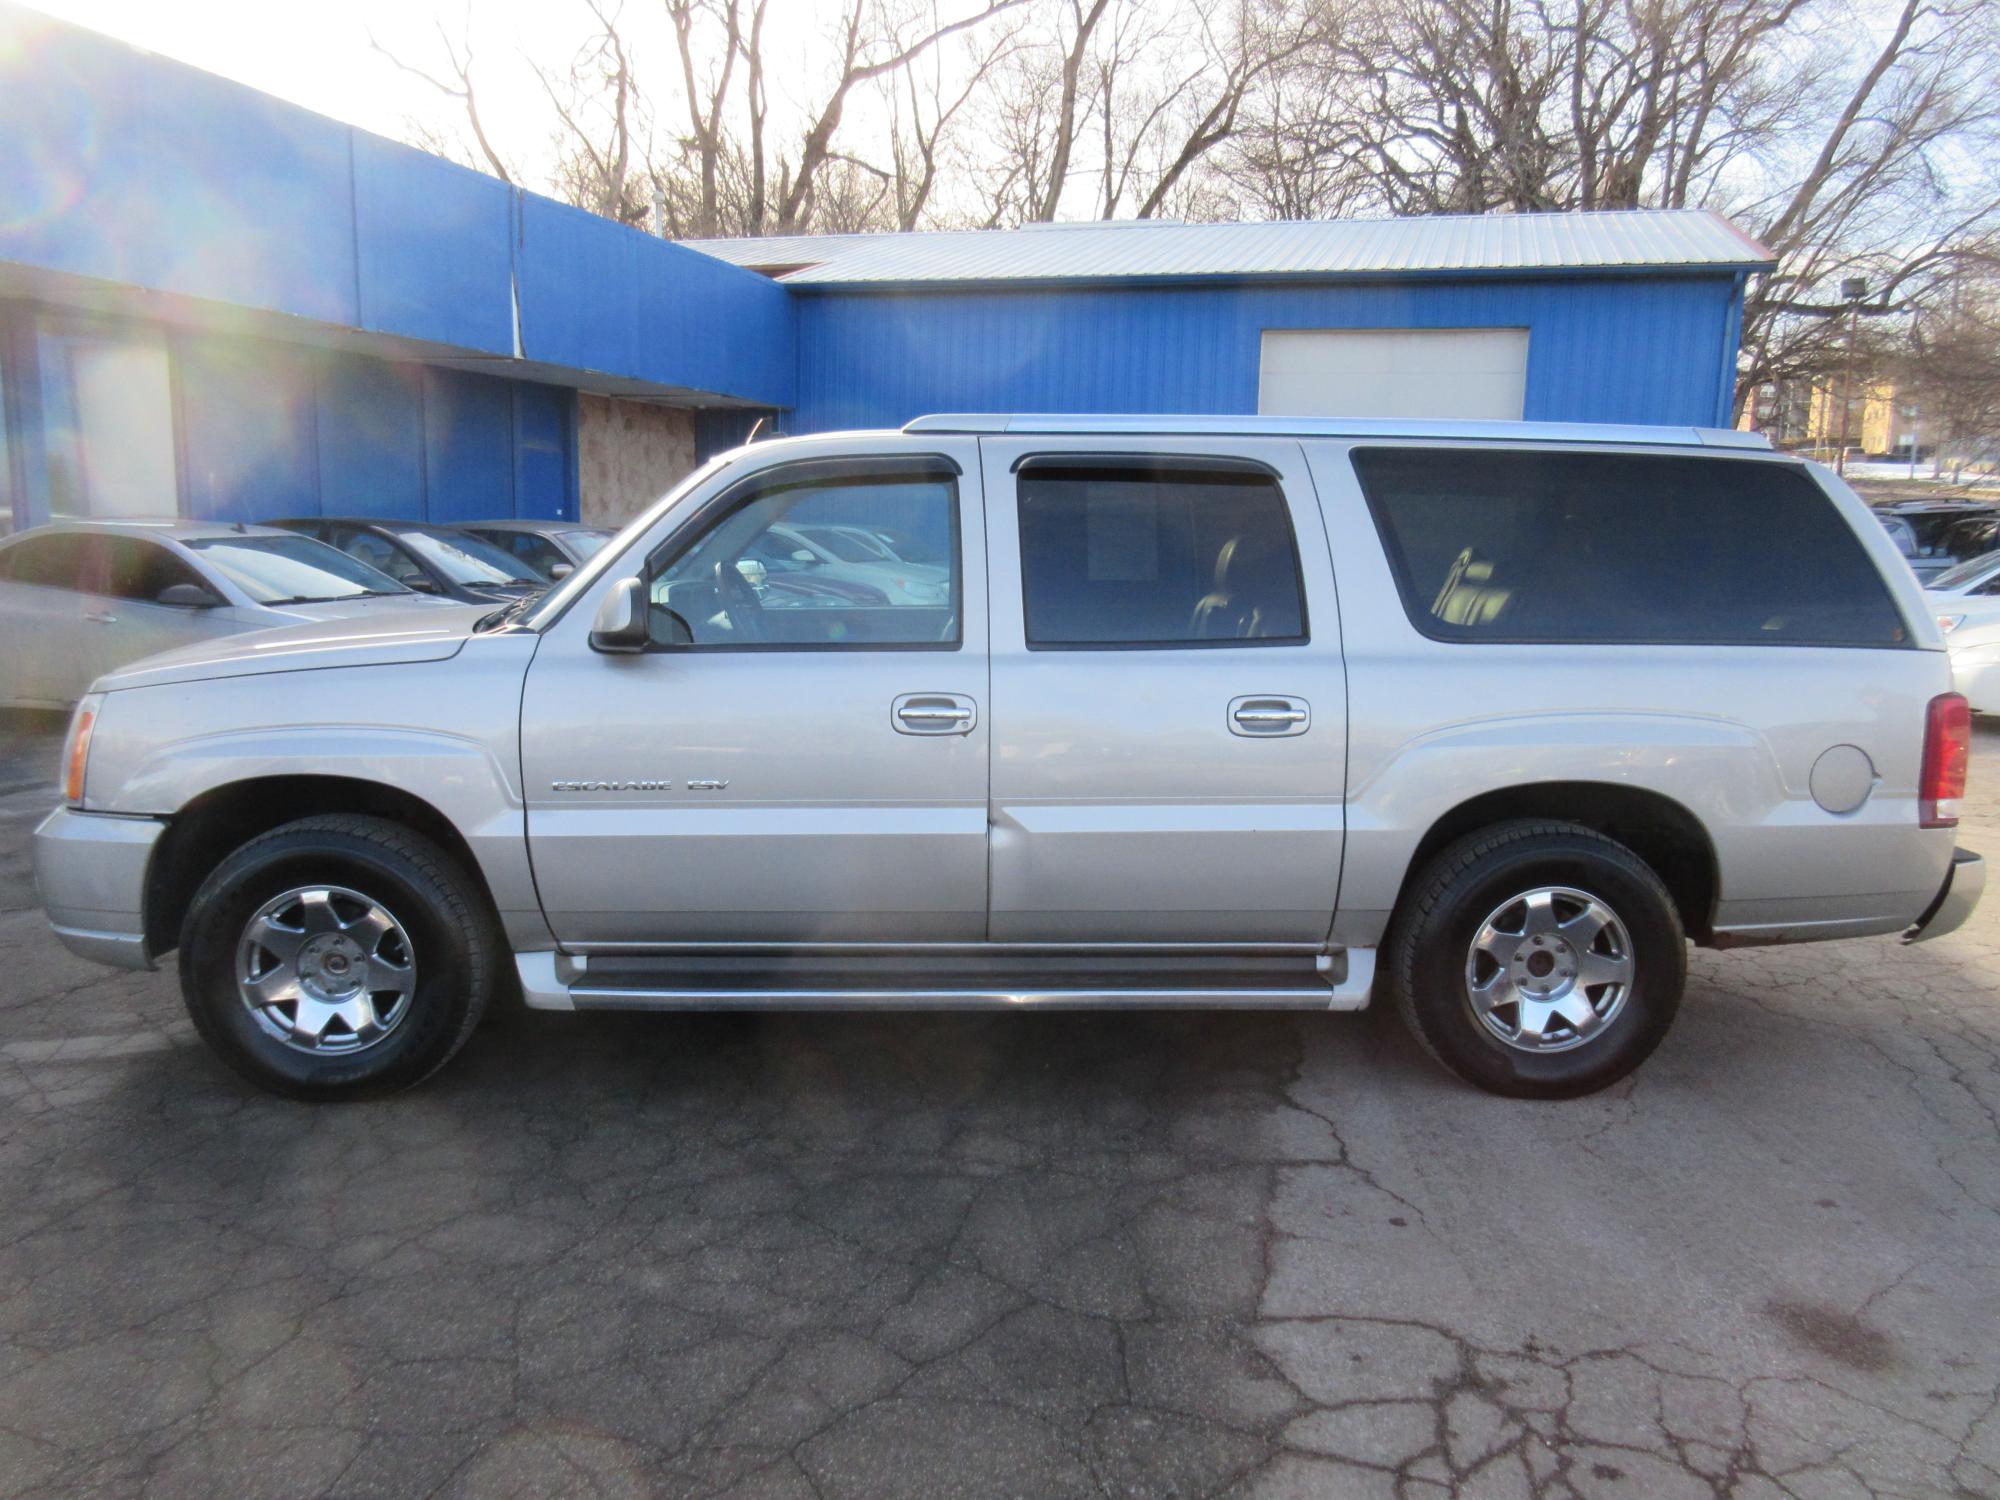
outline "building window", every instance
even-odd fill
[[[37,324],[37,351],[41,377],[51,517],[172,517],[178,514],[174,429],[167,345],[159,333],[67,319],[43,318]]]

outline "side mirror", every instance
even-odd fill
[[[434,594],[438,592],[437,586],[429,576],[415,571],[398,577],[398,581],[413,591]]]
[[[574,565],[566,561],[559,561],[552,564],[548,570],[548,576],[552,582],[559,582],[571,575],[575,570]]]
[[[765,564],[759,560],[746,558],[737,560],[734,565],[739,575],[754,588],[759,589],[765,586],[768,579],[768,570]]]
[[[604,598],[596,614],[589,637],[590,646],[601,653],[628,654],[644,651],[649,639],[646,580],[639,576],[619,580]]]
[[[790,555],[792,561],[807,564],[812,564],[818,561],[816,554],[806,549],[794,550]]]
[[[164,588],[155,598],[154,602],[160,605],[193,609],[207,609],[219,607],[225,602],[201,585],[187,583],[177,583]]]

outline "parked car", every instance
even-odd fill
[[[1873,510],[1920,581],[1926,585],[1962,562],[1993,549],[1999,513],[1993,506],[1979,502],[1917,500],[1886,503]]]
[[[505,551],[547,581],[558,581],[588,561],[615,533],[607,529],[559,521],[533,520],[501,520],[460,524],[455,528]]]
[[[518,559],[487,542],[446,526],[407,521],[360,518],[300,518],[274,520],[269,525],[317,538],[383,572],[410,589],[466,603],[505,604],[548,587],[548,581]]]
[[[103,673],[165,650],[302,620],[383,619],[383,611],[436,604],[337,550],[310,539],[264,528],[184,521],[81,521],[46,524],[0,541],[0,706],[68,709]]]
[[[337,623],[190,649],[105,676],[77,710],[64,756],[63,804],[36,832],[38,885],[61,940],[85,957],[145,968],[176,947],[185,1001],[203,1037],[247,1078],[301,1098],[342,1098],[416,1083],[468,1038],[509,964],[528,1005],[553,1010],[1090,1006],[1357,1009],[1379,994],[1457,1075],[1504,1095],[1573,1096],[1626,1076],[1663,1038],[1681,999],[1688,942],[1721,947],[1956,929],[1984,888],[1984,862],[1954,845],[1971,731],[1936,622],[1884,532],[1841,480],[1743,433],[1508,424],[1354,424],[1295,419],[933,417],[894,433],[834,434],[756,444],[702,469],[547,595],[394,638]],[[865,524],[869,509],[949,540],[938,599],[766,608],[751,564],[816,524]],[[1783,549],[1742,547],[1746,525]]]
[[[2000,594],[2000,549],[1984,552],[1931,577],[1924,584],[1927,594],[1942,607],[1945,601]]]
[[[894,601],[936,606],[949,602],[947,571],[940,567],[891,561],[864,549],[833,527],[774,525],[756,544],[751,554],[774,575],[799,574],[857,584],[876,590]]]

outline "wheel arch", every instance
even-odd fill
[[[1524,818],[1540,818],[1577,824],[1613,839],[1627,847],[1654,870],[1671,895],[1685,930],[1697,943],[1711,944],[1720,885],[1719,864],[1714,843],[1700,819],[1684,804],[1660,792],[1620,783],[1579,780],[1558,780],[1495,788],[1466,799],[1440,815],[1427,829],[1413,851],[1396,900],[1399,910],[1417,878],[1437,853],[1461,837],[1498,823]]]
[[[494,911],[493,896],[486,872],[459,828],[436,806],[406,789],[362,778],[321,774],[254,777],[225,783],[198,794],[173,816],[152,855],[146,882],[145,933],[147,953],[156,957],[176,948],[187,911],[199,886],[229,853],[255,837],[302,818],[333,813],[373,815],[388,819],[430,838],[455,859]]]

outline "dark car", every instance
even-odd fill
[[[461,523],[455,528],[505,551],[549,581],[559,581],[587,561],[615,535],[611,530],[564,521],[524,519]]]
[[[470,603],[505,603],[546,588],[549,581],[519,559],[481,539],[451,526],[376,518],[289,518],[266,523],[323,540],[417,591]]]

